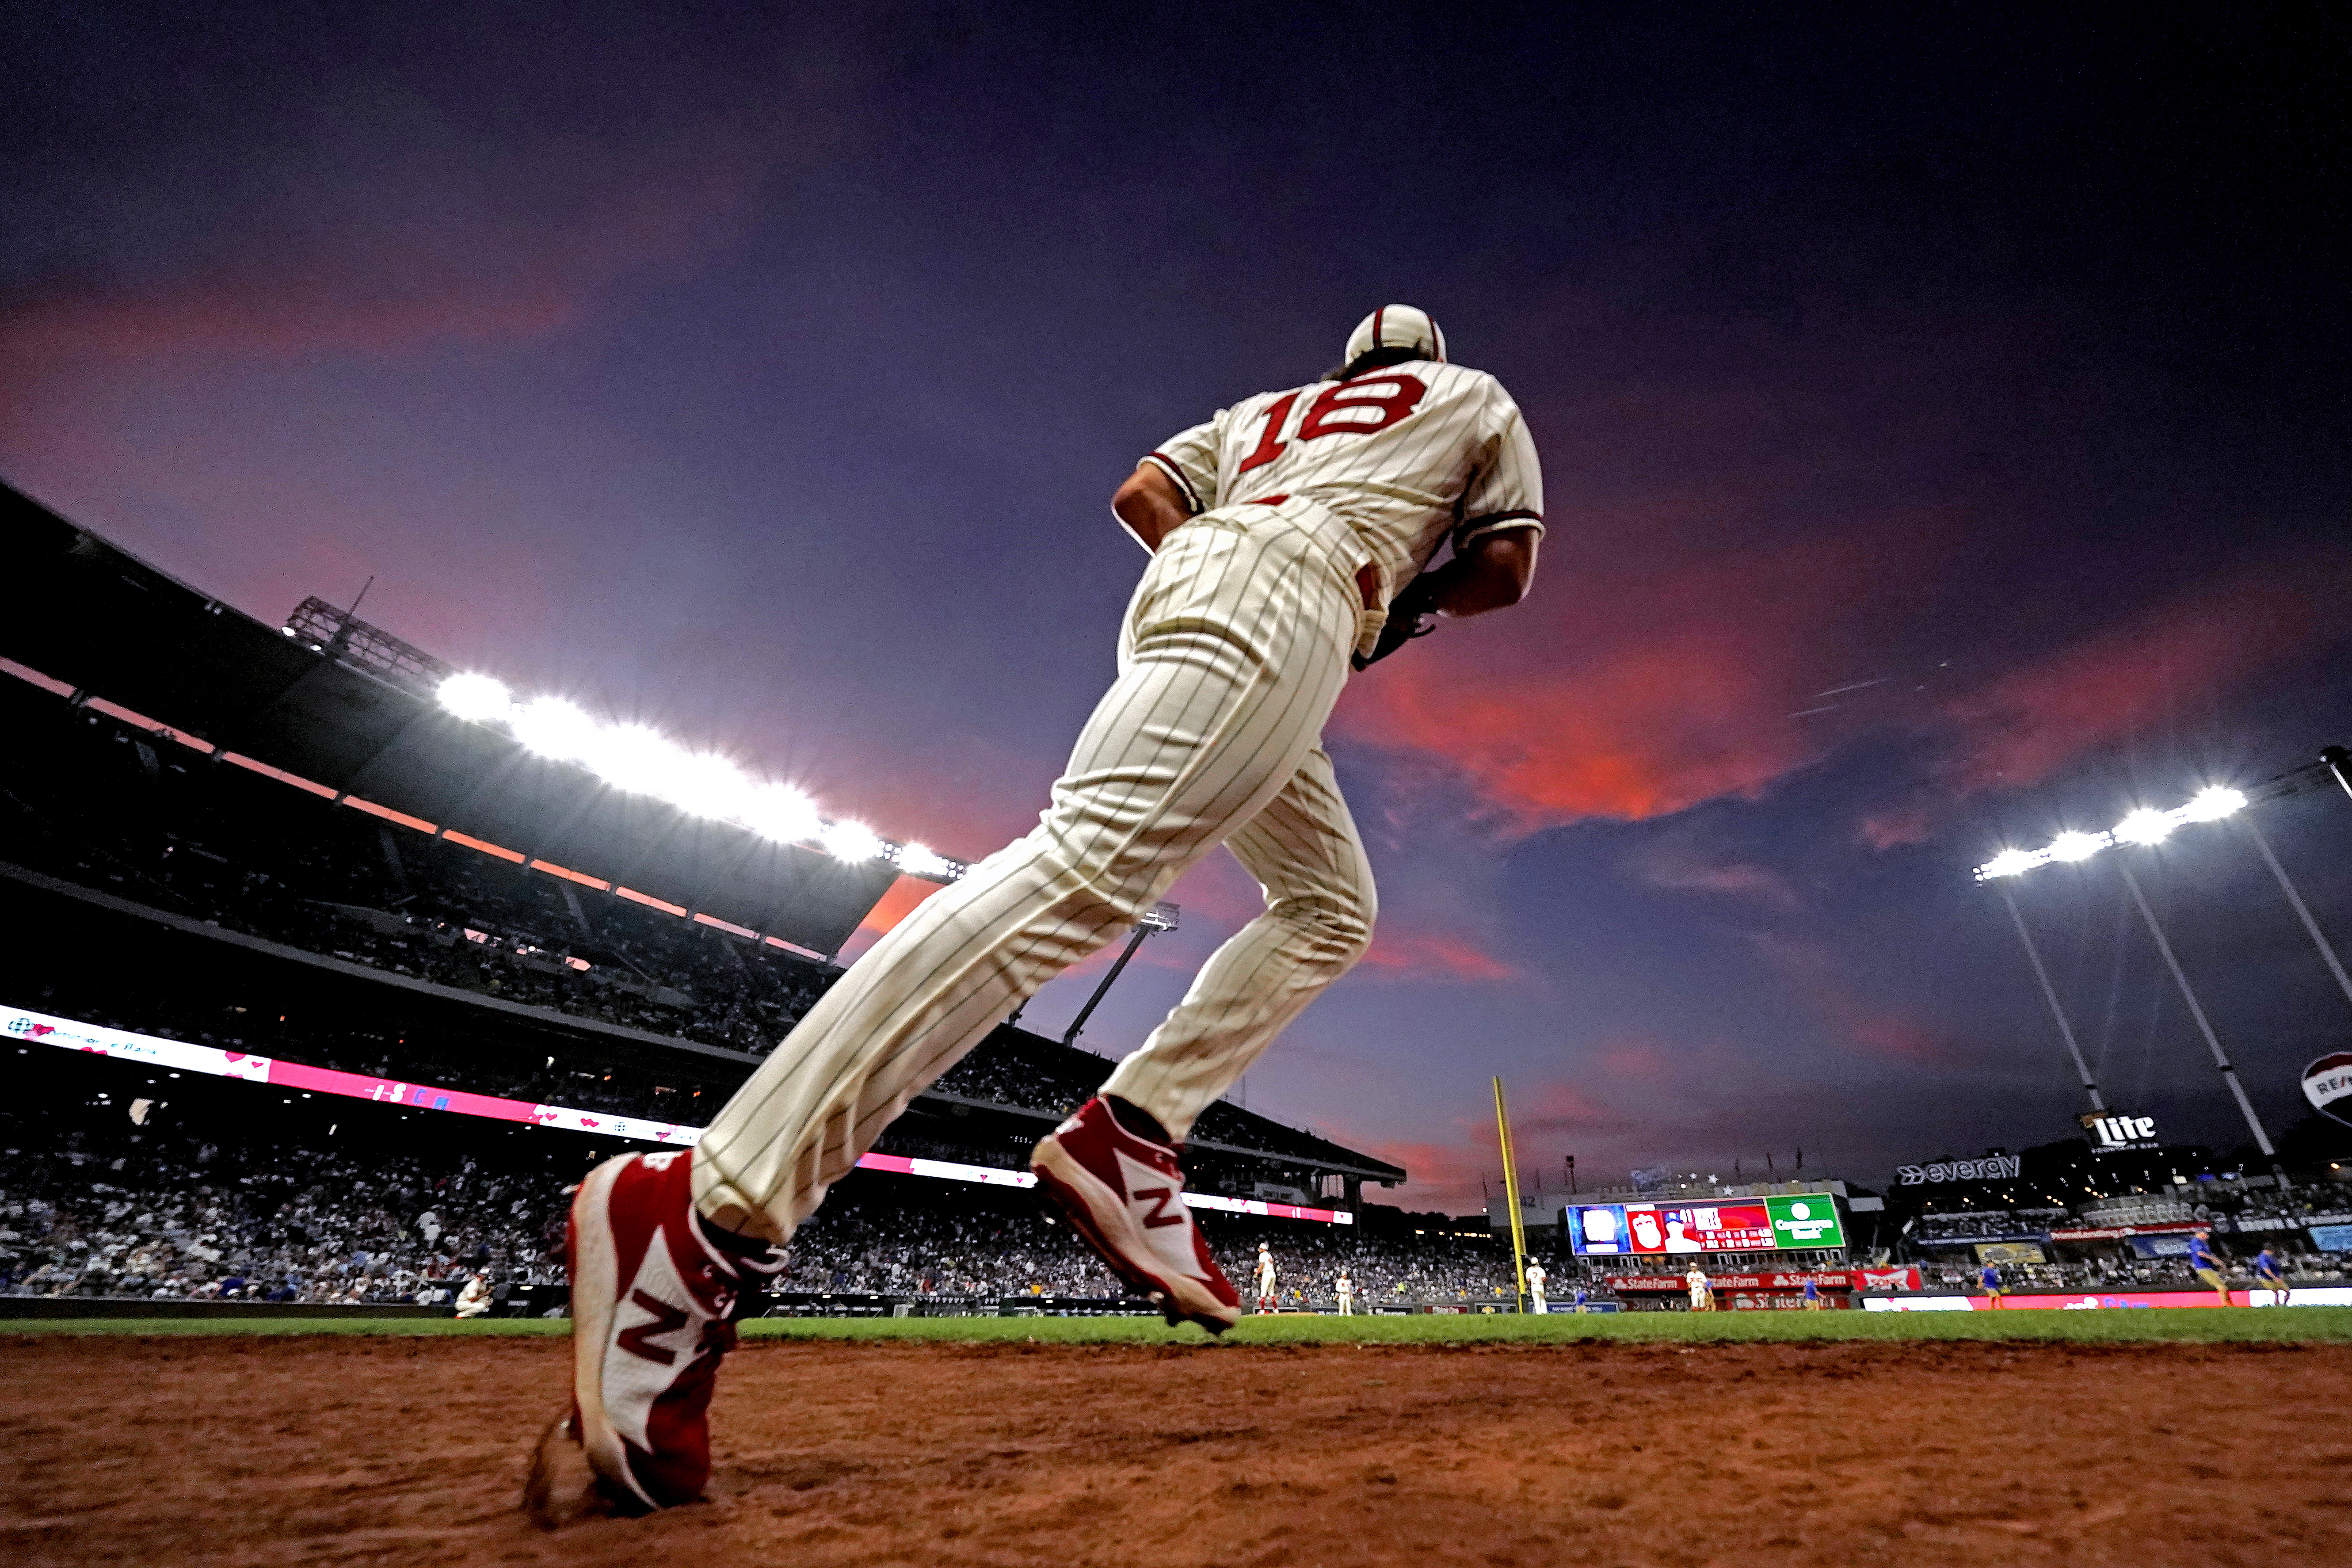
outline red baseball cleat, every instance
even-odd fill
[[[1217,1334],[1231,1327],[1240,1316],[1238,1294],[1217,1266],[1181,1198],[1182,1177],[1174,1149],[1132,1134],[1118,1123],[1106,1101],[1097,1095],[1037,1144],[1031,1169],[1072,1223],[1119,1279],[1160,1307],[1171,1326],[1189,1320]]]
[[[594,1168],[581,1184],[571,1206],[567,1242],[573,1326],[574,1376],[572,1411],[541,1439],[525,1495],[528,1510],[547,1529],[598,1510],[591,1488],[620,1511],[641,1512],[691,1501],[700,1495],[710,1470],[708,1411],[719,1360],[737,1342],[732,1321],[783,1265],[782,1250],[751,1241],[741,1252],[715,1246],[697,1221],[690,1200],[690,1153],[680,1152],[618,1156]]]

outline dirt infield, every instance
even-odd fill
[[[731,1361],[718,1403],[719,1465],[709,1502],[651,1520],[593,1522],[550,1537],[530,1530],[514,1508],[527,1446],[563,1388],[568,1346],[562,1339],[23,1338],[0,1343],[0,1559],[15,1563],[543,1563],[656,1568],[664,1563],[1231,1565],[1890,1563],[2300,1565],[2352,1563],[2342,1483],[2352,1458],[2352,1346],[1904,1343],[1254,1348],[756,1342]]]

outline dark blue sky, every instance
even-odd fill
[[[1536,596],[1512,614],[1447,629],[1356,683],[1331,733],[1384,885],[1380,946],[1250,1079],[1251,1103],[1405,1159],[1433,1198],[1475,1197],[1488,1074],[1513,1085],[1531,1163],[1722,1167],[1795,1146],[1866,1182],[1899,1161],[2064,1134],[2070,1079],[2003,916],[1966,872],[1995,848],[2288,768],[2352,732],[2346,597],[2343,33],[2312,8],[1799,23],[1743,10],[1633,16],[1622,7],[1030,8],[501,5],[448,16],[340,6],[48,6],[0,22],[19,91],[0,141],[0,473],[79,520],[264,617],[377,576],[365,613],[446,658],[718,743],[889,832],[975,857],[1023,829],[1110,667],[1114,626],[1141,559],[1104,505],[1139,452],[1226,401],[1318,373],[1372,305],[1420,302],[1524,404],[1545,458],[1551,529]],[[2300,1113],[2293,1074],[2352,1022],[2234,827],[2185,834],[2149,878],[2273,1128]],[[2239,1134],[2195,1038],[2097,861],[2023,889],[2116,1101],[2225,1145]],[[1181,888],[1186,930],[1153,942],[1087,1037],[1123,1050],[1248,908],[1253,889],[1222,861]],[[2352,939],[2352,802],[2313,797],[2263,816],[2324,920]],[[1028,1018],[1058,1026],[1091,986],[1093,966],[1048,988]]]

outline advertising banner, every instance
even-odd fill
[[[2080,1242],[2125,1239],[2135,1237],[2178,1234],[2185,1237],[2198,1227],[2196,1221],[2162,1224],[2054,1229],[2048,1233],[2053,1242]]]
[[[1660,1202],[1570,1206],[1562,1215],[1573,1252],[1580,1256],[1643,1256],[1843,1247],[1845,1243],[1833,1196],[1825,1193],[1692,1203]]]
[[[2352,1252],[2352,1225],[2315,1226],[2311,1226],[2308,1234],[2314,1247],[2320,1251],[2333,1253]]]
[[[1990,1156],[1985,1158],[1951,1161],[1897,1167],[1898,1184],[1905,1185],[1936,1184],[2016,1179],[2021,1171],[2021,1156]]]
[[[1915,1285],[1918,1275],[1916,1269],[1887,1270],[1822,1270],[1732,1274],[1708,1273],[1708,1284],[1717,1289],[1800,1293],[1806,1279],[1811,1279],[1823,1290],[1848,1290],[1872,1288],[1864,1283],[1864,1273],[1906,1277]],[[1619,1293],[1685,1292],[1688,1284],[1680,1274],[1637,1274],[1602,1277],[1601,1283]],[[1900,1284],[1877,1287],[1883,1289],[1904,1289]]]
[[[2006,1265],[2044,1262],[2046,1258],[2042,1247],[2034,1243],[1995,1242],[1979,1244],[1973,1248],[1979,1264]]]
[[[1955,1310],[2188,1309],[2217,1308],[2224,1304],[2212,1290],[2188,1291],[2087,1292],[2063,1294],[2016,1294],[2004,1297],[1996,1309],[1988,1297],[1954,1295],[1864,1299],[1866,1310],[1928,1311]],[[2255,1307],[2352,1304],[2352,1288],[2299,1288],[2282,1292],[2238,1289],[2231,1291],[2227,1306]]]
[[[2095,1154],[2151,1152],[2159,1147],[2153,1118],[2125,1113],[2099,1112],[2084,1114],[2077,1120],[2090,1136],[2091,1152]]]
[[[2302,1076],[2301,1088],[2315,1110],[2333,1119],[2352,1124],[2352,1119],[2342,1112],[2352,1108],[2331,1109],[2352,1096],[2352,1052],[2337,1052],[2319,1058],[2306,1067]]]

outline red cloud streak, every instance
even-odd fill
[[[1938,528],[1895,528],[1888,536],[1822,533],[1692,562],[1622,538],[1643,528],[1578,522],[1573,530],[1589,552],[1567,559],[1524,607],[1476,626],[1451,626],[1369,674],[1341,707],[1337,726],[1352,740],[1444,757],[1522,831],[1593,816],[1632,820],[1662,816],[1723,795],[1754,795],[1811,754],[1790,710],[1820,669],[1842,668],[1834,647],[1842,624],[1861,610],[1887,573],[1911,569],[1942,548]]]
[[[1359,969],[1384,978],[1487,983],[1507,982],[1517,978],[1517,972],[1508,964],[1478,950],[1465,939],[1447,933],[1394,930],[1384,924],[1376,928],[1373,942],[1362,959]]]

